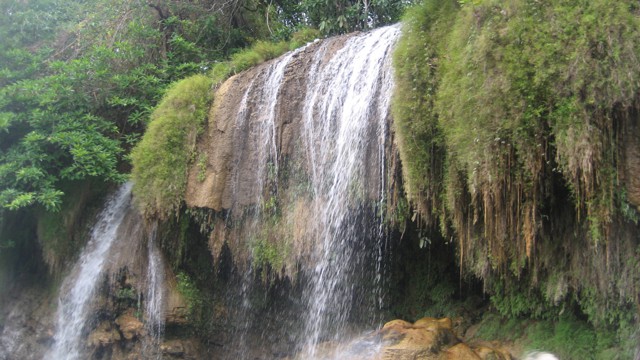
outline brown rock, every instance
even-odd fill
[[[511,354],[507,351],[503,349],[496,343],[489,343],[487,342],[480,345],[474,346],[474,350],[482,360],[512,360]]]
[[[456,338],[451,329],[451,321],[447,319],[424,318],[413,324],[402,320],[394,320],[386,324],[380,332],[383,341],[387,343],[382,350],[380,359],[431,359],[444,349],[454,345],[460,341]]]
[[[480,360],[483,359],[467,345],[463,343],[459,343],[444,351],[444,359],[449,360]]]
[[[144,326],[142,322],[132,315],[128,314],[124,314],[119,317],[115,321],[123,335],[126,340],[131,340],[135,337],[145,335]]]
[[[184,355],[184,347],[181,341],[179,340],[172,340],[164,342],[161,346],[161,350],[164,355],[176,356],[180,356]]]
[[[447,318],[438,319],[429,317],[425,317],[415,322],[414,325],[415,327],[436,328],[442,328],[452,330],[453,328],[451,319]]]
[[[105,321],[100,324],[89,336],[88,341],[89,346],[94,347],[98,347],[110,345],[121,340],[121,337],[117,330],[113,329],[110,323]]]

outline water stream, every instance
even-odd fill
[[[90,239],[81,253],[80,258],[65,280],[61,289],[57,314],[55,338],[55,343],[46,359],[64,359],[68,360],[81,359],[84,342],[83,334],[90,314],[90,305],[109,255],[113,244],[119,239],[118,230],[126,214],[131,202],[131,183],[126,183],[107,202],[91,232]]]
[[[144,309],[146,320],[146,328],[149,335],[143,347],[143,353],[147,359],[161,359],[161,354],[159,350],[161,341],[164,334],[165,322],[164,312],[165,308],[165,270],[162,255],[156,244],[157,228],[157,222],[153,222],[147,241],[148,253],[148,262],[146,272],[146,289],[144,295]]]

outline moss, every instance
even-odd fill
[[[199,182],[203,182],[206,178],[206,173],[207,155],[205,154],[200,154],[198,157],[197,164],[198,170],[197,179]]]
[[[184,272],[181,272],[176,275],[177,285],[177,289],[184,298],[187,304],[187,308],[188,318],[193,321],[196,321],[199,317],[204,300],[200,290],[188,274]]]
[[[145,136],[133,150],[131,156],[133,165],[132,178],[134,182],[133,190],[140,208],[145,214],[152,215],[165,216],[178,211],[186,189],[187,170],[193,158],[197,136],[203,129],[209,105],[212,100],[211,79],[202,75],[196,75],[175,83],[167,92],[153,113]]]
[[[219,84],[226,80],[230,76],[238,73],[277,57],[289,51],[300,47],[320,36],[316,29],[305,28],[298,31],[293,34],[290,41],[281,41],[277,42],[259,41],[255,42],[251,47],[241,50],[232,55],[229,61],[217,63],[212,69],[210,73],[214,84]]]
[[[421,211],[425,219],[435,219],[441,211],[442,173],[444,154],[442,133],[438,126],[438,119],[434,107],[440,75],[437,71],[443,45],[438,39],[443,38],[450,28],[457,10],[456,1],[426,1],[408,11],[403,21],[403,34],[394,53],[394,65],[397,85],[392,104],[395,132],[402,162],[405,187],[409,200]]]
[[[306,45],[306,44],[322,37],[322,35],[320,31],[316,29],[312,28],[304,28],[299,30],[292,34],[289,44],[289,49],[293,50],[302,46]]]
[[[409,201],[423,216],[427,225],[439,226],[442,233],[456,235],[459,265],[484,280],[495,306],[505,315],[544,317],[548,310],[575,297],[578,303],[598,303],[589,319],[594,324],[607,321],[622,327],[622,317],[607,315],[616,312],[633,313],[627,304],[636,303],[640,270],[635,259],[639,244],[637,215],[625,199],[626,190],[619,178],[623,132],[635,123],[640,90],[640,18],[637,4],[632,1],[615,2],[554,0],[545,3],[522,0],[504,2],[492,0],[459,2],[427,0],[408,12],[394,59],[397,83],[393,106],[395,126]],[[536,292],[535,303],[527,295]]]
[[[486,313],[479,325],[478,330],[474,335],[474,339],[516,342],[523,352],[544,351],[552,352],[562,359],[574,360],[591,359],[628,359],[633,358],[636,342],[628,345],[629,333],[627,329],[613,329],[605,327],[596,328],[587,322],[570,315],[564,315],[555,320],[532,320],[524,318],[506,318],[494,313]]]
[[[260,238],[261,239],[256,239],[251,243],[252,255],[252,260],[253,264],[262,270],[263,279],[265,279],[269,270],[273,270],[276,274],[282,269],[289,254],[290,250],[284,241],[271,242],[268,240]]]

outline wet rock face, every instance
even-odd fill
[[[124,337],[127,340],[131,340],[135,337],[145,335],[146,333],[143,323],[135,317],[133,315],[125,313],[118,317],[115,321]]]
[[[110,322],[106,321],[100,324],[88,337],[88,345],[95,348],[109,346],[120,341],[122,338],[119,331],[114,328]]]
[[[287,65],[283,70],[281,81],[275,89],[278,94],[269,94],[259,85],[269,80],[275,60],[260,65],[234,76],[222,84],[216,92],[213,105],[210,109],[206,133],[199,137],[197,147],[198,152],[206,162],[193,165],[190,169],[185,199],[189,207],[209,208],[218,211],[244,207],[254,204],[259,186],[256,174],[258,164],[264,161],[262,152],[259,124],[265,120],[259,116],[265,113],[272,113],[275,117],[273,133],[274,149],[281,157],[297,157],[306,156],[299,142],[301,130],[306,88],[306,80],[316,53],[321,47],[325,54],[325,63],[344,43],[349,36],[341,36],[316,43],[292,55]],[[286,101],[278,101],[273,111],[265,108],[264,99],[275,95]]]

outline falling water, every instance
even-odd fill
[[[276,126],[277,106],[280,99],[278,95],[283,81],[285,70],[294,56],[305,48],[301,48],[283,56],[266,68],[263,74],[264,78],[260,81],[258,87],[256,81],[251,82],[241,101],[236,122],[236,127],[243,127],[248,126],[251,130],[249,134],[249,147],[256,150],[255,154],[256,158],[251,160],[251,164],[255,167],[254,176],[255,183],[252,184],[254,197],[253,201],[257,204],[262,204],[265,186],[278,175],[278,158]],[[238,186],[240,179],[236,175],[234,187]],[[247,100],[251,97],[258,100],[249,104]],[[244,154],[235,154],[240,157]]]
[[[143,351],[147,358],[161,359],[161,355],[159,348],[160,342],[164,333],[165,318],[164,317],[165,300],[164,275],[164,264],[162,260],[162,256],[156,244],[157,227],[157,223],[153,223],[148,238],[148,261],[146,279],[145,304],[146,328],[150,336],[144,345]]]
[[[391,50],[399,35],[399,28],[395,25],[350,38],[328,63],[321,65],[322,51],[318,52],[309,78],[304,111],[304,137],[306,141],[312,170],[312,182],[315,199],[314,210],[317,214],[315,264],[306,298],[309,303],[309,312],[305,324],[307,357],[314,357],[317,344],[326,337],[337,339],[343,331],[353,301],[354,289],[350,278],[359,271],[354,246],[357,239],[362,236],[362,229],[357,218],[369,193],[374,190],[378,202],[383,202],[384,186],[384,158],[386,143],[388,103],[393,85],[390,62]],[[369,241],[381,244],[382,233],[374,230]]]
[[[91,312],[90,305],[98,283],[113,244],[118,238],[118,229],[124,218],[130,205],[131,193],[131,183],[122,186],[112,198],[107,202],[91,232],[90,239],[80,256],[79,260],[73,268],[69,276],[65,280],[62,288],[58,307],[55,339],[55,343],[47,359],[64,359],[69,360],[80,359],[83,346],[83,331]]]
[[[283,56],[266,68],[260,86],[256,86],[256,80],[252,81],[245,92],[241,101],[236,119],[236,128],[248,127],[253,130],[249,132],[249,141],[251,148],[256,149],[255,156],[251,163],[255,165],[253,189],[253,202],[261,206],[264,202],[265,187],[277,176],[278,168],[278,160],[276,130],[276,105],[285,70],[293,57],[303,49],[299,49]],[[252,307],[249,299],[255,272],[251,263],[242,276],[239,297],[240,306],[235,317],[236,334],[234,347],[238,350],[239,358],[247,358],[250,348],[247,334],[252,324]],[[254,216],[247,219],[246,227],[259,227],[261,212],[257,211]],[[237,170],[233,179],[234,188],[235,193],[241,181]],[[249,104],[250,95],[259,101]],[[242,158],[244,154],[237,153],[236,158]]]

